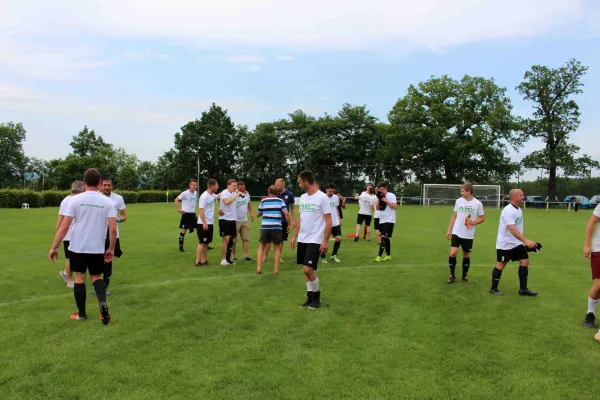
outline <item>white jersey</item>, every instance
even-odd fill
[[[484,215],[483,207],[481,202],[475,198],[469,201],[461,197],[462,198],[457,199],[455,204],[454,211],[458,214],[452,229],[452,234],[456,235],[461,238],[468,239],[474,239],[475,231],[475,226],[469,229],[465,226],[465,222],[468,215],[473,222],[479,217]]]
[[[375,203],[375,209],[373,217],[376,219],[379,219],[380,217],[380,213],[381,213],[379,209],[378,210]]]
[[[204,210],[205,220],[206,218],[207,225],[213,225],[214,223],[215,203],[217,198],[216,194],[211,194],[206,191],[200,196],[199,203],[199,208]],[[199,214],[198,219],[198,225],[202,225],[203,222]]]
[[[90,254],[105,254],[105,242],[107,231],[108,218],[116,218],[117,213],[113,202],[106,196],[95,191],[87,191],[70,198],[65,212],[66,217],[73,217],[75,223],[72,231],[68,250],[75,253]]]
[[[592,244],[592,252],[600,252],[600,224],[597,224],[595,228]],[[596,217],[600,218],[600,205],[598,205],[593,212],[593,213]]]
[[[177,198],[182,202],[181,205],[182,210],[186,213],[196,213],[196,206],[198,199],[198,191],[192,192],[188,189],[180,194]]]
[[[236,221],[236,210],[235,201],[228,205],[225,204],[224,199],[229,198],[233,198],[235,194],[226,189],[221,192],[220,197],[220,208],[223,212],[223,215],[219,215],[219,220]]]
[[[330,204],[332,223],[332,227],[338,226],[340,225],[340,221],[338,213],[338,207],[340,203],[340,198],[335,194],[328,198]]]
[[[374,207],[376,203],[377,197],[374,195],[370,195],[365,191],[360,194],[358,199],[359,207],[359,214],[371,216],[372,214],[372,207]]]
[[[59,210],[59,215],[65,216],[65,214],[69,200],[74,196],[72,195],[68,195],[68,196],[64,198],[61,202]],[[69,241],[70,239],[73,228],[75,221],[73,220],[66,235],[63,240],[64,241]]]
[[[298,240],[301,243],[309,243],[320,244],[323,242],[326,226],[324,215],[332,213],[329,199],[322,191],[317,191],[314,195],[309,195],[306,193],[301,196],[299,208],[301,225]]]
[[[250,194],[246,191],[243,198],[241,196],[237,198],[234,202],[236,215],[236,221],[246,222],[248,219],[247,215],[250,202]]]
[[[379,219],[380,224],[387,223],[396,223],[396,215],[395,210],[391,208],[389,204],[391,203],[393,204],[398,202],[394,193],[388,192],[386,196],[388,203],[386,206],[385,210],[380,210],[380,214]]]
[[[524,225],[523,214],[520,207],[516,207],[510,204],[503,209],[501,213],[497,238],[496,248],[500,250],[510,250],[522,245],[522,242],[513,235],[508,229],[508,225],[515,225],[517,230],[522,234]]]
[[[119,211],[127,209],[126,208],[125,203],[123,197],[111,191],[111,195],[107,197],[109,197],[113,203],[117,218],[118,216],[119,218]],[[117,226],[117,238],[119,238],[119,234],[120,236],[118,225]]]

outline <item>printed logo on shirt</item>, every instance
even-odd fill
[[[459,206],[458,210],[459,212],[468,213],[472,213],[474,210],[474,208],[470,206]]]
[[[99,205],[87,204],[80,204],[80,207],[88,207],[99,208],[104,209],[104,206]]]
[[[300,212],[317,212],[318,210],[318,204],[309,203],[305,203],[300,205]]]
[[[519,216],[521,217],[516,218],[515,223],[516,224],[522,224],[523,222],[523,216]]]

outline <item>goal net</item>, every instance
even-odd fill
[[[442,205],[454,205],[456,200],[462,195],[460,193],[462,184],[423,184],[423,206],[428,207]],[[501,193],[501,185],[474,185],[474,197],[480,200],[484,207],[490,207],[499,208],[503,205],[507,204],[508,202]]]

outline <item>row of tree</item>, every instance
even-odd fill
[[[245,180],[252,191],[261,190],[279,177],[286,177],[293,186],[295,177],[302,169],[312,169],[320,181],[334,181],[345,191],[358,189],[367,181],[387,181],[398,187],[410,182],[427,183],[457,183],[469,180],[480,184],[505,182],[526,168],[545,169],[548,173],[547,194],[557,196],[557,171],[563,171],[565,176],[589,176],[600,164],[587,155],[577,156],[580,149],[569,141],[570,135],[578,129],[580,113],[573,96],[582,93],[582,78],[588,69],[575,59],[556,69],[534,65],[516,89],[535,108],[531,117],[525,118],[515,115],[505,88],[499,87],[493,79],[465,76],[459,81],[446,76],[432,78],[415,86],[411,85],[388,114],[388,122],[383,122],[372,116],[366,106],[343,105],[337,115],[310,116],[299,110],[280,120],[258,124],[254,129],[234,124],[226,110],[214,104],[197,119],[186,124],[174,136],[174,146],[153,162],[141,161],[134,155],[105,141],[102,137],[86,127],[72,138],[71,151],[65,158],[48,161],[26,157],[22,149],[26,131],[21,124],[0,124],[0,187],[22,187],[26,184],[64,189],[89,166],[98,167],[103,174],[113,176],[122,189],[172,189],[185,187],[190,177],[226,179],[233,176]],[[525,157],[521,163],[513,162],[507,154],[509,147],[517,150],[532,137],[542,138],[546,147]]]

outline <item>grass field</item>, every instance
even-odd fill
[[[112,318],[109,327],[100,325],[97,302],[88,283],[88,322],[70,321],[68,316],[76,311],[71,288],[67,289],[58,273],[64,260],[53,266],[46,259],[53,235],[57,209],[0,210],[2,225],[0,283],[0,397],[8,399],[392,399],[591,399],[598,385],[598,345],[592,338],[595,331],[582,328],[591,276],[588,262],[582,255],[584,228],[590,212],[525,210],[525,235],[545,245],[541,253],[532,255],[528,286],[541,294],[536,298],[519,297],[516,264],[507,266],[500,285],[504,298],[488,294],[495,253],[498,210],[486,209],[488,220],[477,229],[469,284],[446,285],[448,246],[445,235],[451,208],[399,207],[392,245],[393,262],[374,264],[377,248],[374,242],[344,240],[339,255],[343,262],[319,267],[323,306],[314,312],[299,307],[306,295],[301,268],[292,263],[295,255],[286,247],[280,276],[272,275],[272,253],[263,275],[255,275],[255,265],[241,263],[232,267],[219,267],[218,248],[209,253],[210,268],[194,269],[195,235],[186,235],[186,254],[177,252],[177,214],[171,204],[129,205],[127,222],[120,226],[124,256],[115,262],[109,301]],[[349,205],[343,226],[344,236],[353,231],[357,209]],[[259,224],[254,222],[250,255],[255,256]]]

